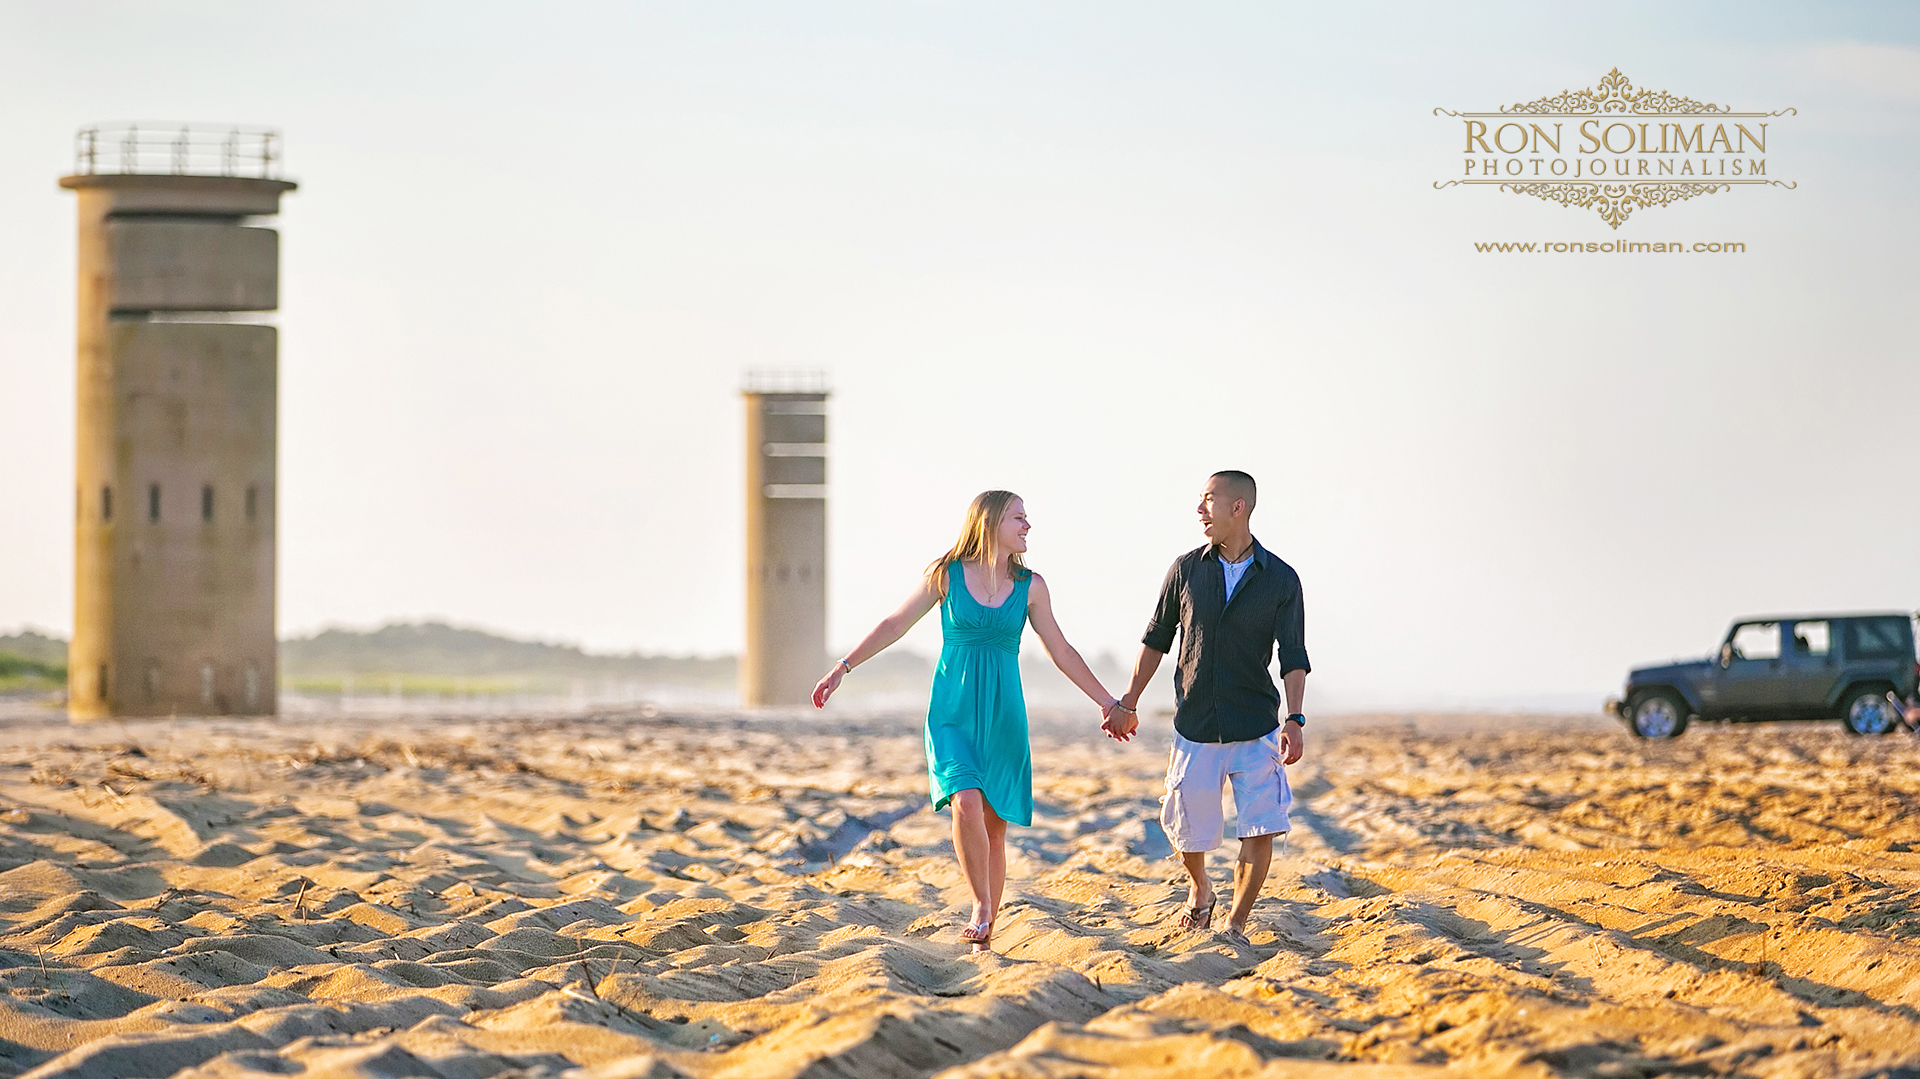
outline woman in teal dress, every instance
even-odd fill
[[[957,543],[929,565],[918,589],[899,609],[884,619],[817,684],[813,699],[822,708],[850,671],[894,643],[934,606],[941,608],[943,644],[933,683],[925,733],[930,792],[936,810],[951,807],[954,849],[974,903],[962,936],[977,952],[988,948],[1004,885],[1006,824],[1031,825],[1031,749],[1017,656],[1024,627],[1030,621],[1055,665],[1110,717],[1118,704],[1063,635],[1054,616],[1045,579],[1024,566],[1029,524],[1022,500],[1010,492],[994,490],[974,498]]]

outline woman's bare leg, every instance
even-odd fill
[[[973,897],[973,910],[969,920],[970,924],[990,923],[996,906],[992,856],[987,821],[990,812],[980,789],[966,789],[954,794],[949,804],[952,817],[953,844],[963,877]],[[1002,855],[1002,870],[1004,874],[1004,860]]]
[[[998,816],[990,805],[984,805],[985,830],[988,842],[991,905],[988,912],[989,921],[995,920],[1001,905],[1006,874],[1006,854],[1005,843],[1007,823]]]

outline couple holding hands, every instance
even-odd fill
[[[1222,787],[1233,784],[1240,847],[1225,934],[1244,943],[1246,923],[1267,874],[1274,836],[1288,831],[1291,797],[1283,765],[1299,761],[1304,749],[1303,698],[1308,665],[1300,581],[1294,569],[1262,547],[1249,530],[1257,485],[1246,472],[1223,471],[1209,477],[1196,508],[1207,544],[1177,558],[1166,577],[1124,695],[1111,697],[1058,627],[1045,580],[1024,566],[1029,525],[1022,499],[1007,491],[987,491],[973,499],[956,545],[929,565],[919,588],[819,681],[812,700],[822,708],[848,673],[895,642],[936,605],[940,608],[943,640],[924,733],[933,808],[951,807],[954,848],[974,905],[961,937],[979,951],[988,949],[1004,886],[1006,826],[1032,823],[1031,752],[1017,657],[1023,630],[1030,621],[1056,667],[1101,707],[1106,736],[1126,742],[1138,729],[1137,704],[1178,632],[1180,649],[1175,677],[1177,708],[1160,823],[1191,880],[1182,927],[1210,929],[1217,899],[1205,869],[1205,855],[1223,839]],[[1269,668],[1277,647],[1287,706],[1284,722]]]

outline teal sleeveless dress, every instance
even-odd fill
[[[943,645],[933,682],[925,735],[930,791],[936,810],[944,807],[957,792],[976,787],[1001,820],[1024,826],[1030,825],[1032,813],[1031,750],[1018,659],[1021,638],[1026,622],[1030,574],[1017,581],[1009,597],[999,607],[985,608],[968,591],[959,561],[949,563],[947,593],[941,605]]]

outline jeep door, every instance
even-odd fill
[[[1737,623],[1731,630],[1722,648],[1715,686],[1713,711],[1717,714],[1754,719],[1771,718],[1781,713],[1786,691],[1782,677],[1781,641],[1783,624],[1777,621]]]
[[[1782,665],[1784,708],[1796,716],[1819,718],[1827,716],[1829,701],[1837,691],[1844,668],[1839,664],[1833,623],[1823,619],[1794,621],[1787,626],[1785,634],[1786,647]]]

